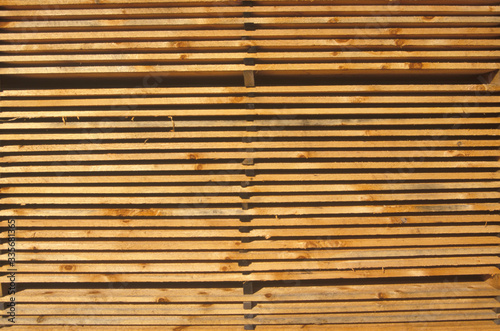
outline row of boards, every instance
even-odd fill
[[[500,213],[500,81],[500,2],[492,0],[353,0],[349,1],[113,0],[0,0],[0,202],[2,297],[2,326],[22,330],[325,330],[496,330],[500,305]]]

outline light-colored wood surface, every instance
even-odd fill
[[[500,122],[499,69],[500,3],[495,0],[309,0],[261,0],[250,2],[225,0],[0,0],[0,262],[3,276],[15,273],[16,294],[7,294],[8,278],[4,277],[0,302],[8,304],[15,297],[16,324],[7,321],[12,307],[2,306],[2,325],[14,330],[240,330],[244,329],[267,330],[498,330],[500,243]],[[15,247],[15,265],[8,264],[11,251]]]

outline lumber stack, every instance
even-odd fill
[[[500,230],[499,115],[500,2],[489,0],[220,1],[205,0],[0,0],[0,167],[0,221],[2,228],[2,325],[21,330],[125,329],[252,330],[359,330],[492,330],[497,328],[499,301]],[[15,275],[16,292],[9,292],[11,274]],[[10,321],[14,297],[16,324]]]

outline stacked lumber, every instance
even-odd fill
[[[369,0],[333,1],[263,0],[257,1],[199,0],[0,0],[0,140],[0,223],[2,227],[2,325],[22,330],[122,329],[257,330],[359,330],[492,330],[497,328],[500,291],[500,174],[499,170],[500,96],[500,8],[498,0]],[[11,274],[15,275],[16,293],[9,292]]]

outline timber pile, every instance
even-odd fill
[[[495,330],[500,292],[497,267],[500,263],[499,82],[500,35],[499,0],[352,0],[348,1],[110,0],[0,0],[0,62],[1,206],[3,275],[16,271],[16,326],[7,320],[10,307],[4,307],[2,325],[25,330],[61,330],[89,328],[144,330],[184,329],[347,330],[367,329]],[[15,223],[15,267],[8,264],[8,222]],[[5,275],[2,302],[11,302]]]

